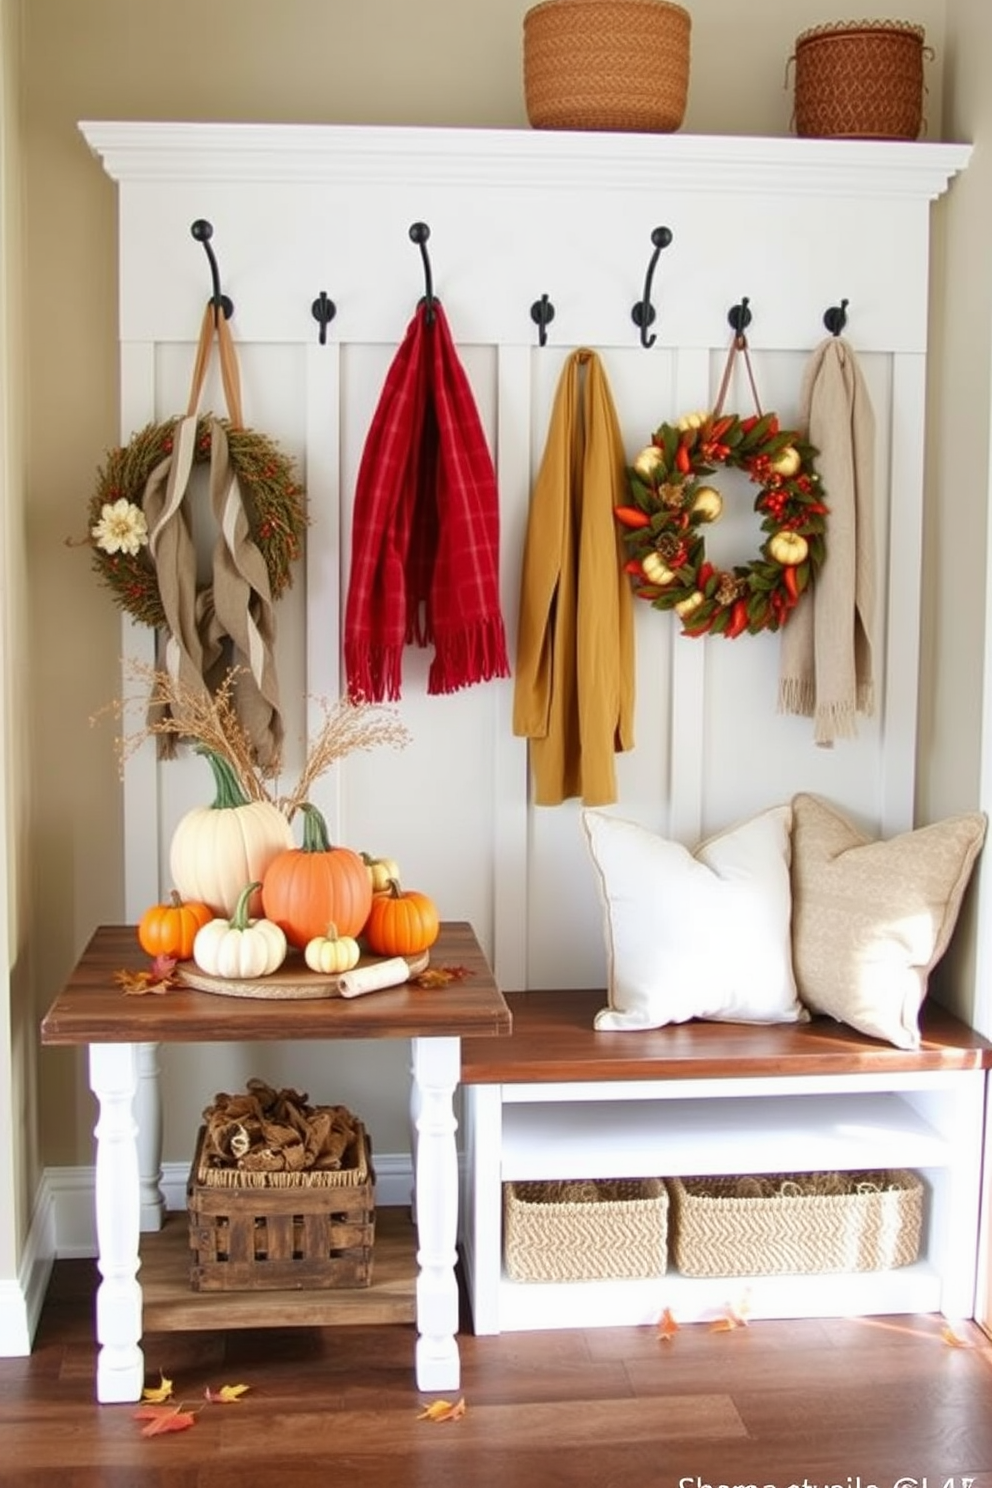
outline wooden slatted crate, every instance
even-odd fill
[[[375,1224],[374,1183],[370,1142],[363,1126],[358,1122],[354,1164],[336,1171],[268,1174],[244,1174],[210,1168],[202,1159],[205,1128],[201,1128],[187,1188],[192,1290],[199,1291],[368,1287],[371,1283]]]

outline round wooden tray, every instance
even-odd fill
[[[226,996],[264,1000],[295,1000],[340,997],[340,975],[324,975],[311,971],[306,965],[301,952],[293,950],[278,972],[262,978],[226,979],[204,972],[192,961],[181,962],[177,968],[185,984],[198,990]],[[411,977],[420,975],[429,965],[429,951],[407,959]],[[376,966],[389,958],[363,954],[356,969]]]

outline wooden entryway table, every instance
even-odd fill
[[[356,1322],[417,1321],[416,1378],[419,1389],[448,1391],[459,1386],[458,1295],[455,1273],[458,1213],[458,1168],[453,1097],[459,1081],[461,1038],[509,1034],[512,1018],[470,925],[463,922],[445,923],[431,953],[432,965],[464,968],[467,974],[437,989],[405,985],[354,999],[265,1000],[224,996],[181,987],[161,995],[127,996],[114,978],[119,970],[148,968],[133,926],[100,926],[40,1025],[43,1045],[87,1045],[91,1088],[99,1104],[96,1138],[96,1217],[101,1281],[97,1298],[97,1399],[102,1402],[138,1401],[145,1382],[142,1330]],[[186,1216],[172,1216],[159,1235],[141,1235],[137,1094],[140,1050],[154,1044],[381,1038],[411,1040],[411,1127],[415,1177],[413,1242],[388,1231],[377,1239],[372,1286],[361,1290],[194,1294],[189,1288]]]

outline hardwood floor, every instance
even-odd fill
[[[992,1488],[992,1343],[973,1325],[955,1325],[961,1348],[947,1344],[937,1316],[751,1323],[725,1332],[694,1324],[661,1342],[655,1329],[602,1329],[475,1338],[465,1324],[460,1341],[466,1411],[462,1419],[440,1423],[417,1419],[425,1403],[412,1378],[414,1331],[410,1326],[150,1334],[143,1341],[151,1385],[162,1371],[174,1381],[176,1396],[199,1414],[192,1430],[143,1440],[131,1405],[97,1406],[93,1398],[95,1265],[88,1261],[57,1263],[31,1357],[0,1361],[0,1485],[4,1488],[320,1488],[659,1488],[735,1485],[870,1488]],[[206,1405],[203,1391],[238,1382],[251,1386],[241,1402]]]

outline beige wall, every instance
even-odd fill
[[[29,901],[35,974],[34,1015],[42,1013],[96,923],[122,917],[121,811],[110,724],[90,727],[91,715],[118,692],[118,613],[91,576],[86,554],[65,542],[80,535],[94,473],[107,447],[118,442],[114,190],[75,128],[79,118],[175,118],[525,127],[521,63],[522,0],[419,0],[365,0],[360,6],[322,0],[5,0],[23,16],[23,157],[26,191],[25,313],[30,330],[24,360],[27,536],[30,580],[31,706],[35,795],[32,835],[38,861]],[[849,16],[847,3],[767,0],[695,0],[687,132],[747,134],[788,134],[792,103],[784,79],[796,35],[808,25]],[[43,1165],[91,1161],[92,1113],[82,1057],[75,1052],[43,1051],[37,1097]],[[971,104],[955,116],[956,134],[940,130],[946,8],[942,0],[901,5],[900,17],[924,23],[938,60],[927,69],[929,137],[971,137]],[[950,0],[950,19],[961,18],[959,46],[967,59],[967,27],[986,33],[985,0]],[[975,408],[981,397],[981,378],[968,383],[968,428],[955,434],[971,453],[982,439]],[[953,793],[937,772],[923,790],[927,803]],[[934,749],[945,741],[931,710],[927,723]],[[975,748],[970,744],[964,777],[975,776]],[[716,224],[732,251],[733,223]],[[945,338],[944,355],[953,362],[955,346]],[[941,432],[952,415],[940,408]]]
[[[30,902],[29,808],[31,785],[28,769],[27,710],[22,703],[30,689],[24,549],[23,412],[19,347],[22,343],[19,292],[21,272],[21,187],[19,110],[20,18],[16,7],[7,0],[0,7],[0,572],[3,576],[0,627],[0,829],[4,850],[0,860],[3,890],[0,900],[0,962],[5,972],[0,1003],[8,1014],[0,1019],[0,1089],[10,1094],[0,1137],[0,1192],[6,1197],[0,1209],[0,1276],[12,1275],[29,1217],[38,1164],[35,1110],[36,1094],[37,1037],[31,999],[28,906]]]
[[[929,384],[926,541],[924,550],[918,816],[927,820],[980,805],[988,811],[990,782],[983,778],[983,711],[989,707],[983,684],[989,656],[986,628],[987,514],[990,491],[990,400],[992,396],[992,284],[987,249],[992,223],[992,160],[980,147],[938,212],[932,306],[933,334]],[[987,83],[992,56],[992,11],[985,0],[948,0],[948,38],[944,62],[944,129],[947,137],[982,142],[992,134],[992,100]],[[986,899],[989,867],[983,861],[950,955],[937,971],[936,989],[942,1000],[992,1035],[992,994],[974,978],[979,882]]]

